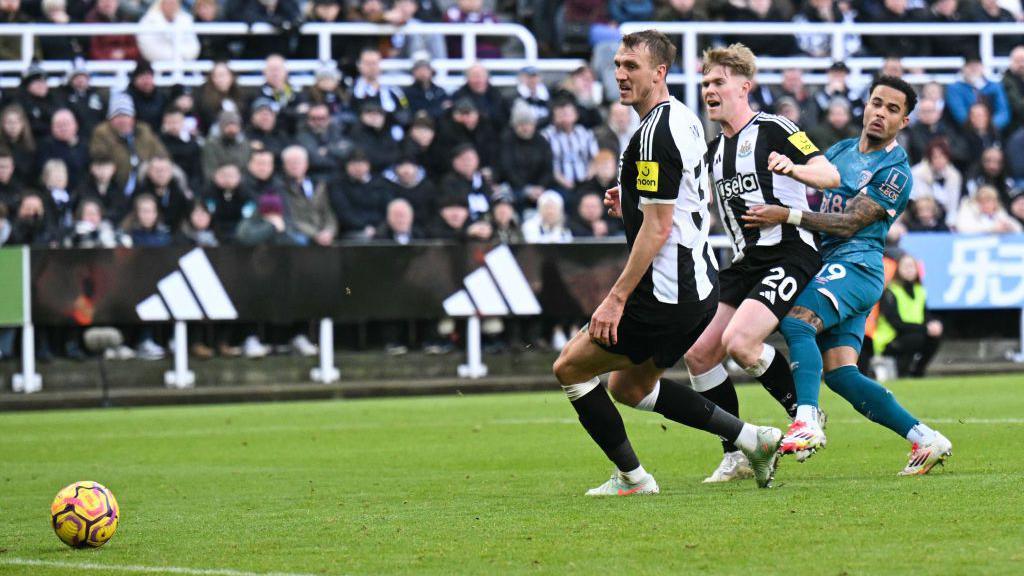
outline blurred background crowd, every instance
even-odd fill
[[[339,0],[157,0],[151,3],[138,0],[0,0],[0,23],[152,22],[152,30],[137,35],[37,37],[33,58],[76,62],[70,74],[52,78],[37,64],[24,71],[17,87],[0,92],[0,244],[58,248],[250,245],[301,245],[428,240],[553,243],[621,236],[621,224],[604,213],[601,195],[616,183],[618,156],[638,123],[635,113],[617,103],[608,50],[615,51],[619,24],[630,21],[825,22],[1021,22],[1020,0],[859,0],[563,0],[409,0],[352,2]],[[901,139],[913,162],[913,205],[892,232],[894,246],[905,231],[1021,232],[1024,216],[1024,45],[1020,36],[996,36],[995,53],[1011,60],[1001,79],[989,77],[977,56],[977,37],[845,37],[847,53],[885,57],[880,73],[906,75],[901,58],[912,56],[964,56],[964,64],[955,83],[920,85],[921,101]],[[589,62],[567,74],[553,75],[525,66],[514,87],[497,88],[482,63],[466,69],[463,85],[450,92],[434,82],[433,59],[462,56],[459,36],[332,37],[335,62],[325,63],[302,89],[290,82],[288,58],[316,58],[318,38],[294,33],[303,22],[367,22],[401,24],[418,21],[463,23],[522,22],[536,34],[544,57],[578,56]],[[782,115],[803,126],[820,149],[859,133],[865,85],[855,85],[845,63],[834,62],[823,84],[807,84],[800,69],[785,70],[778,86],[757,86],[750,97],[755,108]],[[763,56],[829,56],[830,35],[759,36],[754,27],[749,35],[700,37],[703,45],[741,41]],[[280,34],[224,37],[184,34],[175,53],[165,24],[219,21],[269,23]],[[202,85],[163,85],[150,63],[176,58],[215,60]],[[199,356],[221,354],[260,356],[270,351],[254,332],[196,343]],[[124,91],[93,88],[85,61],[120,60],[136,62]],[[240,58],[264,60],[262,86],[242,88],[226,61]],[[382,58],[409,58],[413,84],[401,87],[384,81]],[[163,357],[158,338],[144,330],[134,352],[148,358]],[[479,39],[476,59],[501,58],[506,47],[498,40]],[[22,59],[20,37],[0,37],[0,60]],[[315,354],[315,347],[299,328],[284,339],[298,353]],[[13,331],[0,333],[0,357],[13,355]],[[54,348],[79,356],[74,333]],[[820,194],[808,192],[812,209],[820,204]]]

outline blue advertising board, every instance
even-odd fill
[[[904,235],[899,246],[922,262],[924,271],[924,284],[928,291],[928,307],[932,309],[969,309],[1024,308],[1024,234],[972,235],[941,233],[915,233]]]

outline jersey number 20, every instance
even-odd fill
[[[769,275],[762,280],[762,283],[775,290],[783,300],[788,302],[796,292],[798,287],[795,279],[791,277],[786,276],[784,268],[780,267],[774,267],[769,270]]]

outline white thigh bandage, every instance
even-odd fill
[[[725,382],[728,378],[728,373],[722,364],[719,364],[710,370],[702,374],[696,375],[691,374],[690,378],[693,389],[698,392],[704,392],[712,389]]]
[[[759,358],[755,364],[749,367],[744,368],[745,372],[752,377],[757,378],[763,375],[768,369],[775,357],[776,351],[771,345],[765,343]]]
[[[583,383],[568,385],[563,385],[562,387],[570,401],[575,401],[581,398],[600,385],[600,380],[597,376],[592,379]]]

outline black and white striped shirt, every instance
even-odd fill
[[[788,224],[783,224],[762,228],[744,228],[742,217],[751,206],[764,204],[784,206],[805,211],[809,210],[805,185],[787,176],[776,174],[768,170],[769,156],[773,151],[787,156],[796,164],[803,164],[822,153],[796,124],[780,116],[759,112],[732,138],[721,133],[709,144],[707,158],[723,224],[734,245],[735,251],[734,261],[739,261],[752,246],[773,246],[792,241],[801,241],[817,250],[817,238],[814,233]]]
[[[643,206],[653,203],[674,205],[673,224],[670,236],[630,297],[625,311],[644,323],[663,324],[673,322],[677,316],[691,314],[703,308],[711,310],[717,303],[717,264],[708,242],[710,223],[708,208],[710,193],[707,187],[704,132],[700,121],[692,111],[674,97],[647,112],[620,158],[619,182],[624,226],[628,244],[631,250],[643,222]]]
[[[552,150],[554,171],[570,180],[574,185],[588,179],[589,164],[598,151],[598,146],[596,138],[591,130],[579,125],[574,126],[573,130],[569,132],[560,131],[552,124],[542,130],[541,134],[549,143]]]

